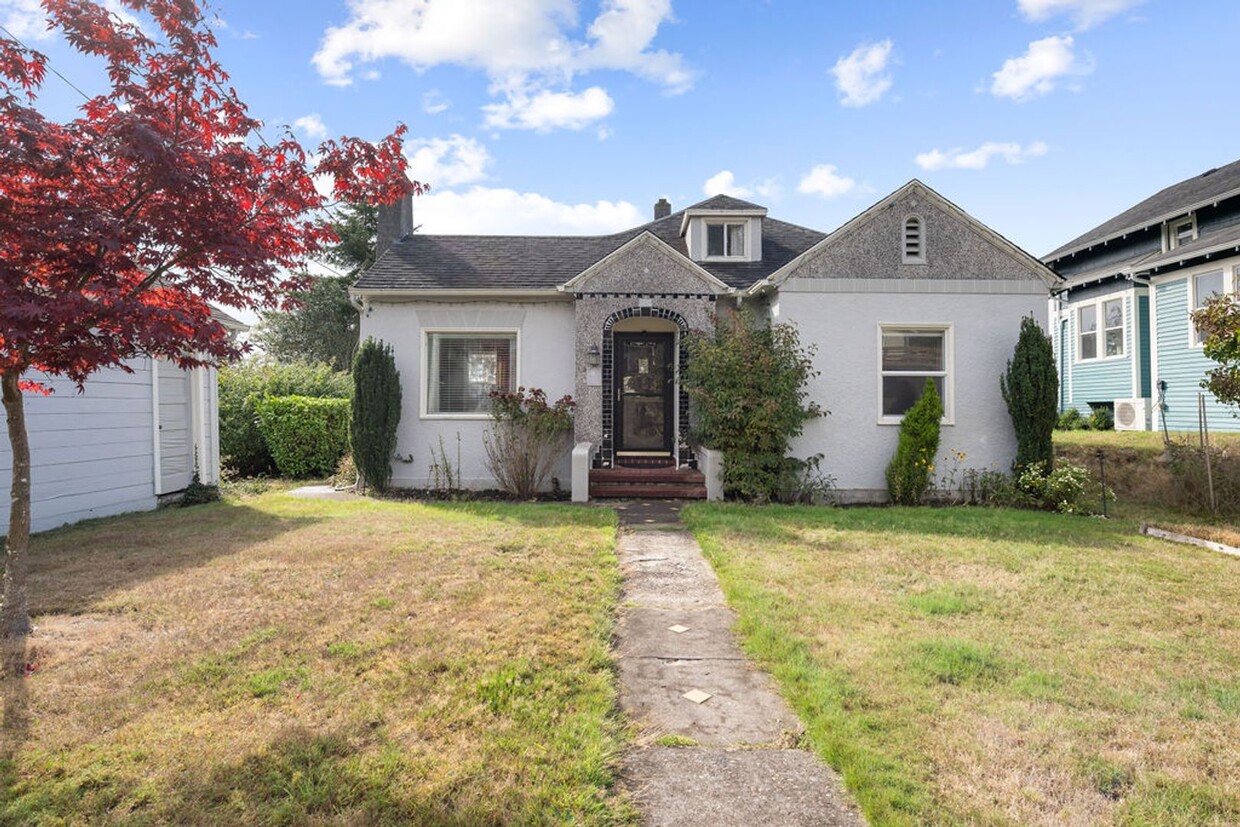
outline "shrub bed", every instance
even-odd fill
[[[327,476],[333,473],[348,447],[350,402],[346,399],[317,398],[300,396],[266,397],[256,402],[259,430],[269,448],[279,474],[290,477]]]

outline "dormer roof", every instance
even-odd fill
[[[702,217],[726,217],[747,218],[752,217],[765,218],[768,212],[765,207],[730,196],[721,194],[697,203],[684,209],[680,227],[680,235],[684,236],[688,230],[689,224],[693,218]]]

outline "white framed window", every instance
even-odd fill
[[[1120,357],[1125,356],[1125,322],[1124,301],[1122,296],[1097,301],[1077,308],[1077,362]]]
[[[902,242],[902,259],[904,264],[925,264],[925,249],[924,224],[919,216],[910,216],[905,219],[903,227]]]
[[[747,222],[719,222],[706,224],[706,257],[711,258],[742,258],[746,256],[746,240]]]
[[[424,343],[422,413],[423,417],[466,418],[485,418],[491,416],[491,392],[511,392],[518,386],[517,367],[518,336],[516,331],[454,331],[425,331]]]
[[[1188,215],[1167,222],[1165,230],[1165,239],[1164,250],[1171,250],[1195,240],[1197,236],[1196,214],[1192,213]]]
[[[1190,303],[1190,313],[1202,308],[1211,296],[1224,294],[1227,290],[1226,279],[1226,272],[1222,269],[1217,269],[1195,274],[1189,277]],[[1190,319],[1190,345],[1197,347],[1203,346],[1204,337],[1200,329]],[[1236,281],[1233,270],[1233,286]]]
[[[953,328],[949,325],[908,325],[884,324],[879,326],[878,421],[882,424],[898,424],[907,410],[921,397],[927,378],[933,381],[942,401],[944,411],[943,424],[952,424],[954,420],[953,343]]]

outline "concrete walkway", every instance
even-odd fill
[[[676,503],[653,502],[618,504],[621,525],[618,552],[624,578],[616,645],[621,684],[620,705],[641,730],[640,743],[625,756],[621,782],[634,798],[647,825],[861,825],[865,823],[833,771],[808,752],[796,748],[802,725],[775,690],[770,676],[749,664],[736,645],[732,631],[735,615],[726,606],[717,579],[693,537],[682,527]],[[672,740],[694,746],[659,746]]]

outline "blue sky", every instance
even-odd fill
[[[778,218],[829,231],[915,176],[1035,255],[1045,253],[1164,186],[1240,157],[1235,33],[1240,27],[1240,4],[1232,0],[1025,0],[817,2],[778,0],[301,0],[216,0],[219,57],[254,114],[272,127],[289,123],[309,145],[326,134],[380,137],[399,120],[409,125],[415,176],[434,187],[414,205],[423,232],[591,233],[617,230],[646,220],[657,197],[668,197],[677,209],[721,190],[763,204]],[[51,56],[53,66],[89,92],[101,88],[95,67],[40,31],[36,0],[0,0],[0,22]],[[44,107],[64,117],[76,95],[53,77],[46,88]]]

